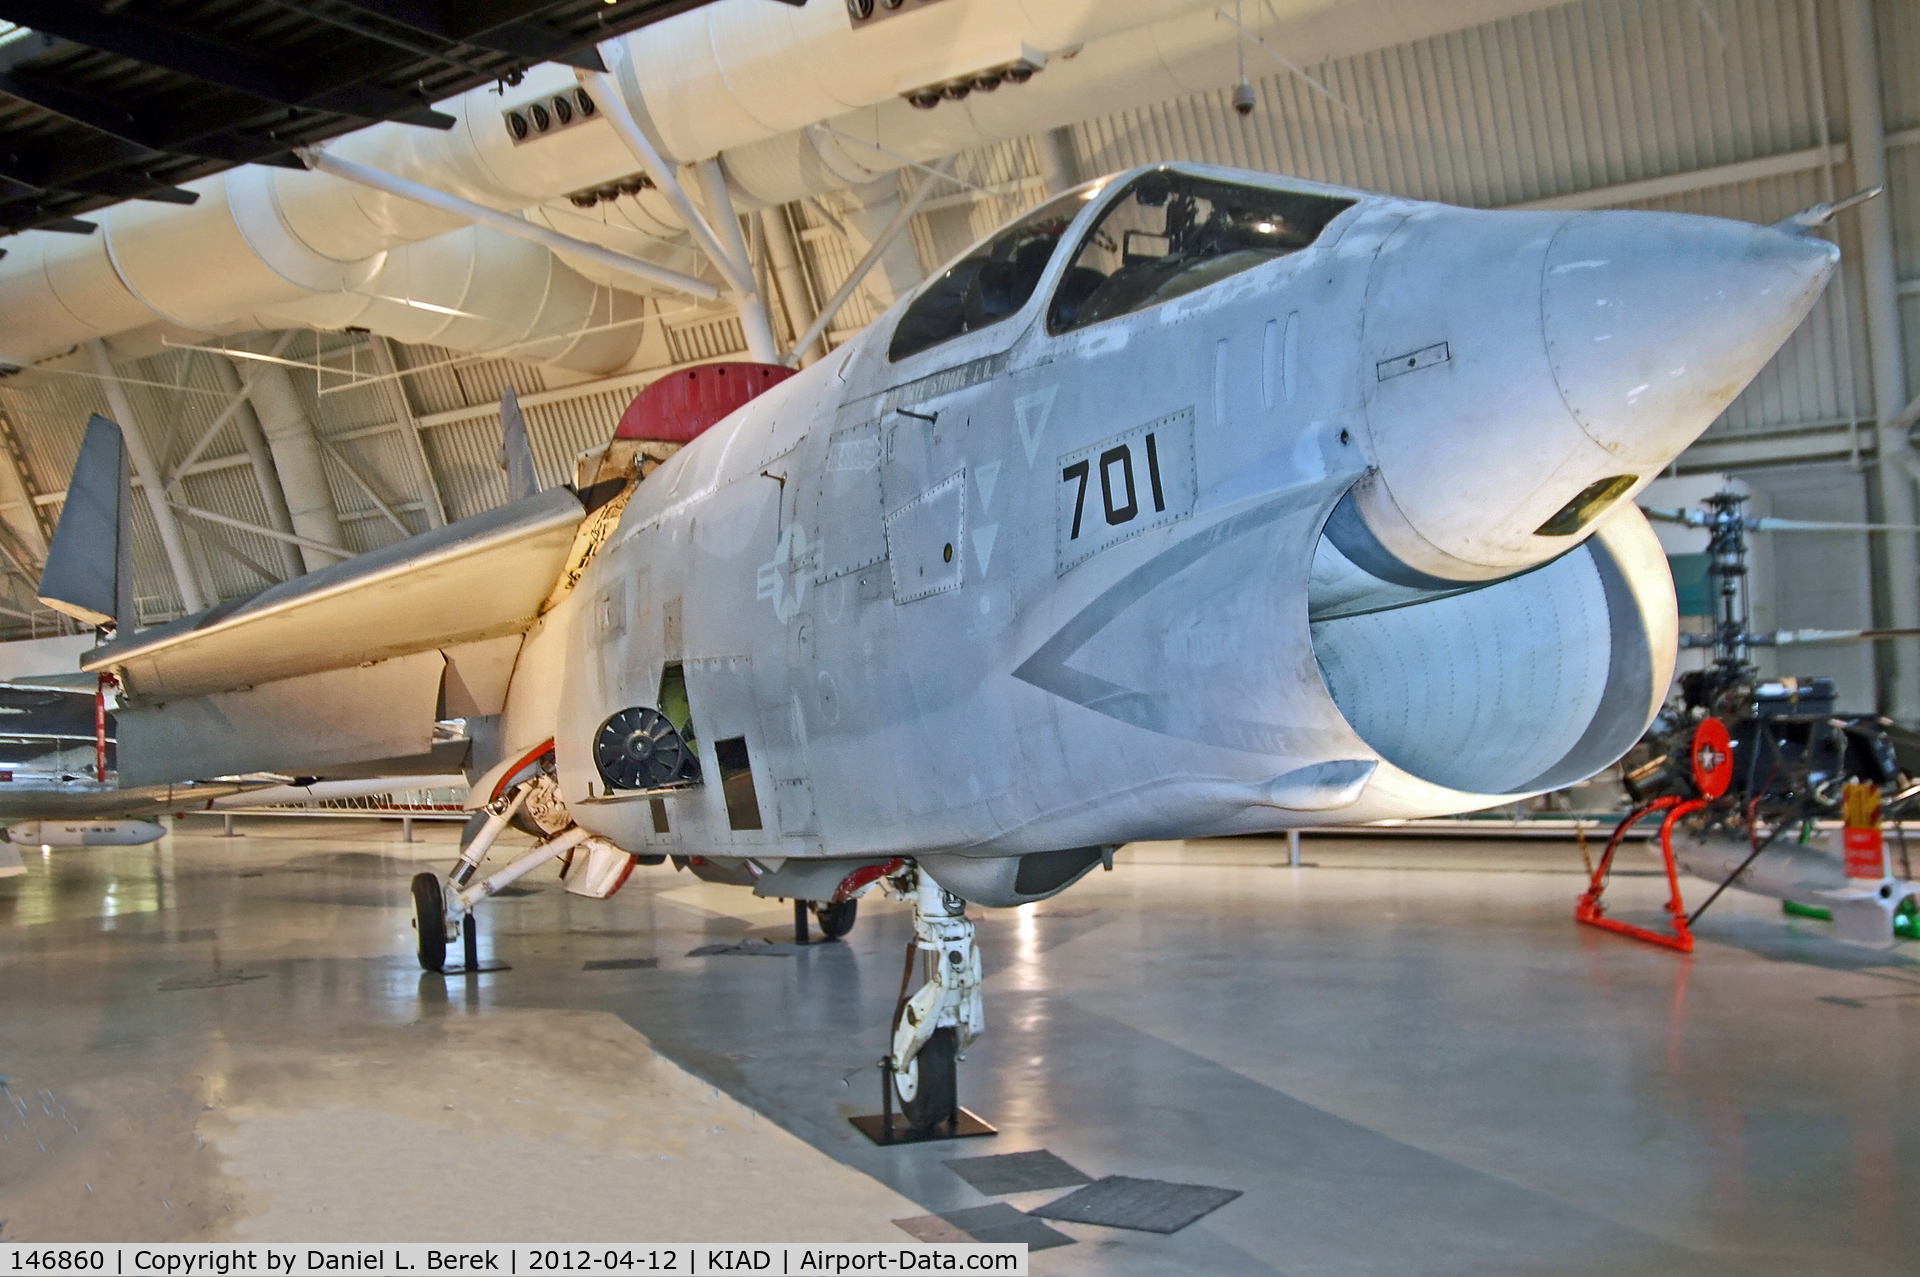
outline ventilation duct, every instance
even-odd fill
[[[1208,0],[947,0],[854,31],[841,4],[771,5],[762,0],[722,0],[635,32],[608,47],[616,83],[657,149],[681,166],[719,155],[735,196],[746,209],[876,181],[906,164],[1233,82],[1237,34]],[[541,345],[524,356],[586,371],[611,371],[633,356],[640,327],[603,328],[636,315],[641,284],[463,224],[458,217],[320,173],[247,166],[190,184],[201,200],[192,206],[127,202],[104,211],[89,237],[34,230],[8,239],[0,270],[0,361],[26,365],[86,341],[160,323],[202,331],[229,331],[246,322],[363,326],[393,338],[477,351],[536,337]],[[550,203],[633,175],[639,164],[599,112],[518,137],[508,115],[579,91],[570,69],[542,64],[510,90],[478,89],[439,106],[457,120],[449,131],[382,123],[328,143],[329,152],[499,210],[520,210],[564,233],[688,272],[692,249],[664,197],[646,191],[589,214]],[[1541,7],[1541,0],[1469,0],[1440,7],[1415,0],[1272,0],[1279,21],[1264,30],[1301,63],[1392,44]],[[901,94],[1005,62],[1025,49],[1044,56],[1045,70],[1028,81],[921,111]]]

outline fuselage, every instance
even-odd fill
[[[577,588],[529,636],[507,705],[507,737],[554,737],[562,796],[580,824],[631,851],[779,858],[910,854],[997,857],[1128,841],[1431,815],[1493,805],[1582,779],[1635,741],[1666,692],[1677,624],[1664,557],[1630,497],[1705,428],[1793,330],[1832,270],[1829,245],[1765,228],[1669,214],[1483,213],[1198,166],[1167,166],[1087,189],[1024,301],[917,349],[901,335],[936,309],[910,297],[845,346],[710,429],[642,483]],[[1158,284],[1163,301],[1129,302],[1116,285],[1127,271],[1174,277],[1181,233],[1173,221],[1108,234],[1118,218],[1180,209],[1184,182],[1222,210],[1224,183],[1316,203],[1299,248],[1207,256],[1203,283]],[[666,686],[682,687],[704,784],[654,797],[609,791],[590,754],[595,731],[617,710],[662,704]],[[1092,243],[1111,249],[1107,284],[1077,314],[1071,300],[1100,284]],[[964,284],[965,260],[919,295]]]

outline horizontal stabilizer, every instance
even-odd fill
[[[82,668],[119,674],[125,699],[139,705],[224,692],[525,631],[530,626],[567,564],[584,508],[570,489],[556,489],[409,538],[189,617],[121,638],[88,653]]]
[[[120,427],[96,414],[89,421],[37,591],[41,603],[95,626],[122,623],[123,633],[132,629],[131,508],[130,464]]]
[[[98,675],[83,671],[46,673],[0,679],[0,688],[40,691],[94,693],[99,685]]]

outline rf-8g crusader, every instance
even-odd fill
[[[569,890],[608,896],[637,864],[666,858],[761,894],[816,901],[830,933],[851,924],[851,899],[879,886],[911,902],[927,979],[897,1016],[890,1066],[905,1114],[924,1127],[954,1112],[954,1055],[984,1027],[969,902],[1004,907],[1056,894],[1132,839],[1233,834],[1461,812],[1564,786],[1611,763],[1638,739],[1665,695],[1677,644],[1674,594],[1660,546],[1630,498],[1708,425],[1796,328],[1838,259],[1806,213],[1775,228],[1652,212],[1478,212],[1226,169],[1176,164],[1136,170],[1065,194],[1013,221],[804,373],[746,365],[678,373],[635,406],[671,424],[674,397],[747,400],[643,477],[636,440],[673,434],[628,427],[572,488],[538,492],[511,412],[507,455],[520,495],[509,505],[164,627],[121,635],[85,663],[120,677],[123,769],[138,779],[370,765],[399,775],[441,716],[469,719],[475,818],[458,865],[415,883],[422,961],[436,967],[485,894],[563,855]],[[484,879],[487,849],[508,822],[539,833],[540,846]]]

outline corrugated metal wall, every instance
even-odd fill
[[[1503,207],[1793,153],[1845,138],[1846,102],[1835,10],[1811,0],[1590,0],[1307,69],[1327,94],[1251,45],[1248,67],[1275,69],[1257,83],[1258,103],[1250,118],[1235,118],[1225,91],[1088,121],[1072,130],[1084,171],[1103,172],[1169,157],[1224,163],[1472,206]],[[1858,277],[1829,292],[1788,347],[1710,432],[1712,438],[1850,424],[1872,415]],[[1658,208],[1767,222],[1855,187],[1846,163],[1649,200],[1597,200],[1591,206]],[[1882,0],[1882,36],[1889,130],[1919,124],[1920,6],[1909,0]],[[1891,194],[1907,228],[1907,270],[1915,270],[1920,148],[1893,151],[1909,187]],[[1850,249],[1851,220],[1840,227],[1843,251]]]
[[[1335,103],[1256,46],[1247,49],[1248,68],[1258,80],[1259,103],[1250,118],[1238,120],[1228,107],[1227,91],[1134,111],[1074,128],[1081,153],[1102,170],[1173,157],[1234,164],[1466,205],[1494,207],[1812,146],[1818,142],[1798,0],[1605,0],[1544,10],[1452,34],[1306,69],[1339,103]]]
[[[1846,140],[1846,93],[1834,0],[1588,0],[1304,70],[1316,81],[1287,70],[1256,44],[1245,48],[1259,102],[1247,119],[1233,114],[1225,89],[1087,121],[1066,132],[1081,177],[1172,157],[1233,164],[1488,208],[1547,200],[1653,207],[1769,221],[1855,185],[1842,153],[1815,149]],[[569,481],[577,453],[602,443],[644,376],[629,376],[564,390],[530,364],[464,357],[434,346],[395,347],[403,398],[384,383],[350,385],[345,370],[369,374],[375,362],[365,334],[296,335],[284,357],[334,370],[296,369],[293,381],[319,434],[333,448],[325,467],[349,549],[366,550],[402,535],[381,504],[411,531],[427,526],[432,507],[457,520],[505,500],[498,462],[498,396],[511,384],[523,401],[542,483]],[[1838,227],[1849,266],[1799,334],[1708,434],[1708,444],[1745,446],[1742,459],[1809,455],[1808,437],[1838,462],[1795,490],[1796,508],[1819,508],[1823,483],[1834,511],[1864,508],[1857,425],[1873,415],[1852,219]],[[1020,139],[965,154],[910,229],[923,265],[931,269],[1046,195],[1036,139]],[[168,350],[123,365],[130,396],[164,470],[178,465],[225,403],[214,355]],[[0,390],[0,410],[16,428],[34,492],[61,492],[88,412],[106,408],[97,386],[77,363],[38,386]],[[260,525],[267,510],[233,425],[220,430],[176,491],[178,501]],[[1888,130],[1920,131],[1920,0],[1877,0]],[[268,537],[184,518],[202,586],[225,598],[257,588],[280,560]],[[842,233],[839,201],[831,197],[791,208],[810,292],[825,299],[846,279],[866,245]],[[688,307],[653,321],[645,348],[659,365],[737,356],[746,346],[736,318]],[[1920,143],[1892,150],[1890,193],[1903,279],[1920,279]],[[143,611],[156,620],[181,606],[144,507],[137,517],[137,567]],[[1657,196],[1612,187],[1785,156],[1766,176],[1722,185],[1679,179]],[[15,573],[0,606],[0,630],[26,628],[32,589]],[[1910,380],[1920,377],[1920,281],[1903,295]],[[859,289],[834,323],[831,341],[874,319],[874,300]],[[29,513],[17,501],[0,514],[32,541]],[[924,174],[908,168],[898,178],[903,197],[918,188]]]
[[[1909,395],[1920,394],[1920,136],[1891,150],[1888,156],[1888,187],[1894,225],[1897,271],[1902,283],[1902,316]],[[1920,2],[1883,2],[1877,5],[1883,97],[1889,133],[1920,133]]]

